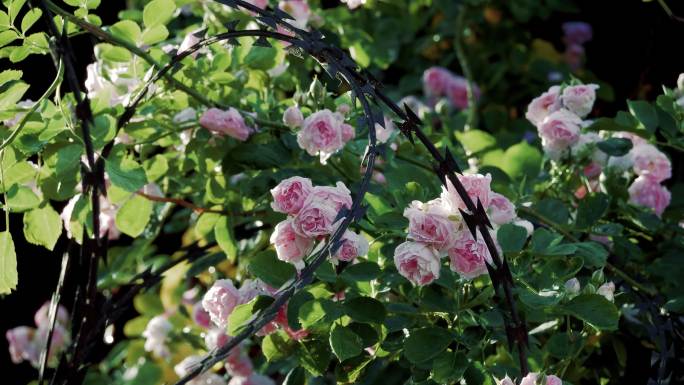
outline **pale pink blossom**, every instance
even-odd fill
[[[176,114],[174,115],[172,119],[173,123],[178,124],[188,122],[196,119],[197,113],[195,109],[191,107],[189,107],[180,111]]]
[[[192,316],[193,320],[197,325],[202,327],[207,328],[211,327],[211,318],[209,314],[202,306],[200,301],[193,306],[193,311]]]
[[[366,0],[341,0],[342,3],[346,3],[349,9],[353,9],[352,10],[365,4],[366,2]]]
[[[375,126],[376,138],[378,143],[385,143],[389,141],[392,135],[396,131],[396,127],[392,120],[385,117],[384,122],[385,126],[384,127],[376,122]]]
[[[529,373],[521,380],[520,385],[536,385],[537,382],[539,378],[539,374],[537,373]]]
[[[294,231],[300,236],[306,238],[316,238],[331,234],[334,230],[333,226],[339,211],[335,207],[335,205],[323,198],[316,197],[312,195],[306,200],[304,205],[300,211],[294,219],[293,224]]]
[[[253,372],[253,365],[250,359],[244,354],[240,351],[236,351],[236,354],[230,354],[227,358],[225,364],[226,370],[231,376],[238,377],[246,377],[250,376]]]
[[[356,257],[367,255],[369,248],[369,244],[367,240],[363,235],[347,230],[344,234],[341,239],[342,244],[333,257],[334,261],[339,261],[350,262],[356,259]]]
[[[515,205],[502,195],[492,191],[489,196],[490,200],[489,207],[489,218],[494,224],[501,225],[507,223],[509,223],[517,217]]]
[[[425,203],[418,201],[413,201],[404,211],[403,216],[409,220],[408,238],[414,241],[423,243],[431,246],[439,251],[443,251],[452,246],[455,240],[454,236],[458,228],[457,224],[449,219],[449,213],[441,198]]]
[[[240,296],[238,291],[235,287],[230,279],[222,279],[216,281],[212,287],[207,291],[202,300],[202,307],[208,312],[213,323],[220,328],[224,328],[227,326],[228,318],[232,311],[239,303]]]
[[[399,273],[415,285],[421,286],[426,285],[439,278],[441,265],[439,255],[436,250],[424,244],[417,242],[407,241],[396,247],[394,254],[394,262]]]
[[[526,114],[526,118],[535,126],[539,126],[547,116],[561,108],[560,95],[560,86],[551,86],[549,90],[533,100],[528,106]]]
[[[303,114],[300,109],[296,106],[289,106],[285,111],[283,115],[283,120],[284,124],[291,128],[299,127],[303,124],[304,120]]]
[[[305,201],[313,189],[313,186],[310,179],[297,176],[294,176],[281,181],[276,187],[270,190],[273,200],[271,207],[274,211],[287,214],[296,215],[302,207]]]
[[[468,108],[468,93],[467,89],[468,85],[468,80],[462,76],[453,75],[449,83],[448,84],[445,92],[452,105],[457,108],[462,110]],[[471,84],[474,100],[480,99],[480,90],[476,85]]]
[[[335,113],[326,109],[316,112],[305,119],[303,123],[302,128],[297,135],[297,140],[299,147],[305,150],[310,156],[319,155],[321,163],[325,164],[329,157],[344,146],[345,142],[344,138],[349,136],[349,132],[343,133],[349,129],[344,126],[344,117],[339,113]]]
[[[613,133],[612,137],[618,138],[629,139],[632,143],[633,147],[635,147],[642,144],[647,144],[648,142],[647,140],[640,136],[631,132],[624,131],[621,131]]]
[[[342,132],[342,139],[345,143],[351,140],[355,137],[355,131],[354,129],[351,125],[343,123],[341,126]]]
[[[243,304],[249,302],[258,296],[263,295],[267,296],[272,295],[276,292],[276,290],[263,283],[260,279],[245,279],[242,283],[238,291],[239,293],[239,304]]]
[[[349,209],[352,205],[352,200],[350,191],[343,182],[338,181],[335,187],[329,186],[315,186],[312,190],[309,197],[306,199],[327,201],[336,211],[340,211],[343,207]]]
[[[440,97],[446,94],[446,91],[452,78],[452,73],[444,67],[432,67],[424,71],[423,76],[423,81],[424,91],[427,96]]]
[[[8,342],[10,357],[13,363],[17,364],[23,361],[28,361],[32,363],[38,363],[40,352],[39,348],[34,342],[36,332],[35,328],[24,326],[21,326],[11,329],[6,332],[6,338]]]
[[[485,175],[479,174],[463,174],[461,175],[456,175],[475,205],[479,199],[485,209],[490,205],[491,182],[492,179],[490,174]],[[441,197],[450,209],[451,213],[457,213],[461,210],[465,210],[467,206],[458,193],[449,179],[447,179],[447,186],[442,188]]]
[[[278,259],[293,264],[299,271],[304,267],[304,259],[313,244],[313,239],[298,235],[293,226],[293,220],[289,218],[277,224],[270,238],[270,242],[275,246]]]
[[[291,23],[296,27],[302,29],[306,29],[309,20],[311,16],[311,11],[309,6],[306,0],[281,0],[279,3],[279,8],[294,18],[294,21],[290,20]]]
[[[630,198],[630,202],[637,205],[651,208],[659,216],[662,214],[666,207],[670,204],[671,194],[669,190],[655,181],[644,176],[640,176],[629,186],[628,190]]]
[[[562,156],[567,149],[579,140],[581,119],[573,113],[565,109],[561,109],[552,113],[546,117],[542,123],[538,128],[539,134],[542,140],[542,145],[546,153],[551,155],[552,159],[559,155]]]
[[[477,240],[473,239],[471,232],[466,228],[457,234],[454,246],[448,250],[451,270],[456,272],[465,279],[472,279],[480,275],[487,274],[487,270],[486,263],[492,263],[491,256],[481,235],[478,234]]]
[[[589,84],[587,85],[583,85],[569,86],[563,89],[561,100],[565,108],[581,118],[586,117],[592,110],[596,97],[596,90],[600,87],[595,84]]]
[[[563,385],[563,381],[558,377],[554,375],[547,375],[546,378],[546,384],[544,385]]]
[[[341,114],[343,115],[347,115],[348,114],[351,112],[351,106],[345,103],[338,105],[336,111]]]
[[[49,320],[48,316],[50,305],[50,301],[46,301],[38,310],[34,315],[34,319],[35,323],[38,328],[47,327],[49,326]],[[56,323],[63,325],[68,325],[70,320],[69,319],[69,314],[65,307],[61,305],[58,305],[57,308]]]
[[[597,290],[597,294],[604,296],[607,300],[613,302],[614,300],[615,284],[612,282],[607,282],[600,286]]]
[[[504,378],[500,379],[498,379],[494,378],[495,382],[496,385],[515,385],[515,384],[511,378],[507,375]]]
[[[166,343],[167,336],[172,329],[172,325],[165,316],[161,315],[151,318],[141,336],[145,338],[144,347],[145,351],[151,352],[156,356],[165,358],[170,355],[169,349]]]
[[[120,233],[115,224],[116,215],[118,211],[118,207],[110,203],[105,197],[101,196],[100,199],[100,217],[99,215],[100,229],[99,234],[101,238],[106,237],[110,240],[116,240],[120,237]],[[76,205],[82,195],[78,194],[70,199],[60,214],[65,229],[69,238],[73,238],[73,234],[71,228],[72,215]],[[73,221],[77,221],[75,217]]]
[[[637,175],[646,177],[657,182],[661,182],[671,177],[672,173],[672,168],[671,163],[667,156],[656,147],[650,144],[646,143],[644,144],[639,144],[632,149],[633,169]]]
[[[217,108],[211,108],[204,112],[200,118],[199,122],[201,126],[207,129],[215,135],[232,137],[240,141],[246,141],[254,130],[247,126],[242,116],[239,111],[232,107],[227,110],[221,110]]]

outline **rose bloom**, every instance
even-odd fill
[[[34,320],[37,327],[48,327],[49,323],[49,319],[48,317],[50,305],[50,301],[46,301],[39,309],[34,316]],[[65,307],[61,305],[58,305],[57,310],[56,323],[60,324],[65,326],[69,324],[69,314]]]
[[[310,195],[311,199],[317,199],[329,202],[329,205],[333,207],[337,211],[341,210],[345,206],[348,210],[352,205],[352,200],[350,191],[343,182],[338,181],[335,187],[329,186],[317,186],[313,188]]]
[[[21,326],[11,329],[6,332],[6,338],[8,342],[10,357],[13,363],[17,364],[23,361],[28,361],[32,363],[38,364],[40,353],[40,349],[35,342],[36,329],[31,327],[24,326]]]
[[[495,384],[498,385],[515,385],[515,384],[510,377],[506,375],[504,378],[499,380],[499,379],[494,378]]]
[[[517,217],[515,205],[502,195],[492,191],[489,196],[490,200],[489,207],[489,217],[492,222],[498,225],[509,223]]]
[[[306,200],[304,205],[293,221],[293,227],[295,232],[300,236],[306,238],[316,238],[328,235],[332,233],[335,219],[338,214],[338,210],[327,200],[316,197],[312,195]]]
[[[285,111],[283,115],[283,120],[284,124],[291,128],[300,127],[303,123],[304,119],[301,110],[296,106],[289,106]]]
[[[424,243],[432,246],[439,251],[444,251],[452,245],[455,239],[454,235],[458,229],[457,225],[449,219],[449,213],[442,199],[436,199],[427,203],[423,203],[419,201],[415,200],[405,209],[403,214],[409,221],[408,238],[414,241]]]
[[[211,327],[211,318],[208,312],[202,307],[202,306],[199,302],[193,306],[193,310],[192,317],[194,322],[200,327],[207,328]]]
[[[477,200],[480,200],[484,208],[488,207],[490,203],[490,195],[491,191],[490,186],[492,178],[489,172],[487,175],[477,174],[468,174],[456,175],[475,205],[477,205]],[[465,210],[467,205],[463,201],[453,185],[449,179],[447,179],[447,186],[442,188],[441,198],[448,205],[449,209],[452,213],[458,213],[460,209]]]
[[[207,291],[202,300],[202,306],[209,314],[213,323],[220,328],[225,328],[227,325],[228,317],[239,303],[239,293],[230,279],[222,279],[216,281],[212,287]]]
[[[394,261],[399,273],[415,285],[421,286],[429,284],[439,277],[441,264],[439,255],[436,250],[422,243],[407,241],[396,247],[394,254]]]
[[[529,373],[521,380],[520,385],[536,385],[539,375],[538,373]]]
[[[672,173],[671,163],[667,156],[656,147],[650,144],[646,143],[635,146],[632,150],[633,170],[637,175],[644,176],[657,182],[661,182],[671,177]]]
[[[289,20],[292,24],[294,26],[301,29],[305,29],[311,15],[311,11],[309,6],[306,0],[281,0],[279,3],[279,8],[290,15],[296,20]]]
[[[563,23],[562,27],[564,34],[564,38],[565,43],[569,45],[574,44],[582,45],[592,39],[593,33],[591,25],[585,22],[576,21],[570,22]]]
[[[538,128],[539,135],[542,139],[542,145],[545,151],[549,150],[560,154],[574,144],[579,140],[581,119],[578,116],[567,110],[562,109],[552,113],[544,119],[543,123]]]
[[[353,9],[352,10],[366,3],[366,0],[341,0],[342,3],[346,3],[349,9]]]
[[[378,143],[384,143],[388,142],[392,135],[396,131],[396,127],[392,120],[385,117],[384,120],[384,127],[378,123],[375,124],[375,128],[376,138]]]
[[[453,75],[447,85],[445,92],[451,103],[455,107],[462,110],[468,108],[468,101],[467,88],[468,82],[466,78],[459,76]],[[473,96],[475,100],[479,99],[480,91],[478,87],[473,84],[472,87]]]
[[[450,268],[464,278],[470,280],[480,275],[487,274],[486,263],[491,263],[492,259],[484,241],[480,235],[476,242],[469,230],[466,229],[459,232],[456,236],[456,240],[454,246],[447,251],[450,259]]]
[[[270,242],[275,245],[277,256],[280,260],[293,264],[299,270],[304,269],[304,262],[303,260],[313,243],[312,238],[303,237],[297,234],[293,226],[293,220],[289,218],[277,224],[270,238]]]
[[[345,142],[344,137],[349,137],[349,127],[344,127],[343,120],[343,116],[338,113],[334,113],[327,109],[316,112],[305,119],[302,128],[297,135],[297,140],[299,147],[305,150],[310,156],[319,155],[321,163],[325,164],[326,160],[334,153],[343,147]]]
[[[612,302],[614,301],[614,297],[615,285],[613,282],[607,282],[600,286],[597,290],[597,294],[604,296],[607,300]]]
[[[232,137],[240,141],[247,141],[253,130],[245,124],[245,122],[239,111],[232,107],[227,110],[221,110],[217,108],[211,108],[204,112],[200,118],[199,122],[201,126],[207,129],[215,135]]]
[[[596,98],[596,90],[600,87],[595,84],[589,84],[587,85],[583,85],[569,86],[564,89],[561,96],[561,100],[565,108],[571,112],[582,118],[586,117],[591,112]]]
[[[273,200],[271,206],[274,211],[287,214],[296,215],[302,207],[306,199],[313,189],[313,186],[310,179],[296,176],[281,181],[276,187],[270,190]]]
[[[446,94],[447,89],[452,79],[452,73],[444,67],[431,67],[424,71],[423,76],[423,81],[424,91],[427,96],[440,97]]]
[[[151,318],[142,334],[145,339],[144,347],[145,351],[151,352],[160,357],[168,357],[170,353],[168,348],[165,343],[166,338],[168,334],[172,329],[172,324],[162,315]]]
[[[659,216],[662,214],[666,207],[670,204],[671,194],[669,190],[655,181],[644,176],[640,176],[629,186],[628,190],[630,198],[629,201],[634,204],[651,208]]]
[[[342,244],[333,257],[333,261],[338,261],[351,262],[356,259],[356,257],[367,255],[369,248],[369,243],[363,235],[357,234],[351,231],[347,230],[341,238]]]
[[[554,375],[547,375],[546,378],[546,384],[544,385],[562,385],[563,383],[563,381],[558,377]]]
[[[530,122],[536,126],[539,126],[549,114],[558,110],[561,108],[560,95],[560,86],[551,86],[549,90],[533,100],[528,106],[527,111],[525,116]]]

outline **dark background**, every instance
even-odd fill
[[[684,23],[669,19],[656,2],[644,3],[640,0],[612,1],[576,0],[580,10],[578,14],[555,14],[547,20],[533,20],[527,25],[532,35],[556,43],[558,49],[562,49],[560,25],[566,21],[582,20],[590,23],[594,30],[594,39],[586,45],[587,59],[586,67],[600,79],[612,85],[615,91],[615,100],[611,103],[603,103],[599,106],[604,114],[611,116],[616,111],[625,109],[625,100],[640,98],[653,99],[660,91],[661,84],[674,87],[678,74],[684,71],[684,57],[681,53],[681,42],[684,35]],[[66,247],[65,236],[60,239],[53,254],[46,250],[26,243],[21,232],[22,224],[20,215],[11,215],[11,229],[17,250],[19,277],[18,290],[10,295],[0,299],[0,332],[21,325],[33,325],[33,314],[51,295],[57,281],[62,254]],[[24,71],[25,80],[32,86],[27,96],[35,101],[54,78],[54,67],[49,57],[32,55],[17,66],[1,60],[2,67],[17,67]],[[626,340],[628,353],[627,372],[622,383],[637,384],[646,384],[649,373],[650,353],[639,346],[639,342]],[[25,384],[35,378],[37,372],[26,362],[16,366],[11,363],[5,338],[0,337],[0,371],[3,375],[2,384]],[[94,41],[88,36],[80,36],[73,39],[82,81],[85,76],[85,66],[93,61],[92,48]],[[107,26],[117,20],[117,12],[125,6],[125,1],[102,1],[97,13]],[[682,157],[677,155],[674,159],[675,179],[681,179]],[[670,0],[673,11],[684,16],[684,3]],[[66,305],[70,304],[70,298],[63,298]]]

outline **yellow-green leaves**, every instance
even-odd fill
[[[8,294],[13,290],[15,290],[18,283],[17,264],[15,249],[11,235],[8,231],[0,232],[0,294]]]
[[[30,243],[43,246],[49,250],[53,250],[56,243],[62,232],[62,221],[58,213],[48,204],[43,207],[37,208],[30,211],[25,214],[23,219],[24,227],[23,229],[26,240]]]

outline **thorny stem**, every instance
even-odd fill
[[[571,232],[549,219],[540,213],[530,208],[524,206],[517,208],[519,212],[524,213],[536,219],[545,225],[554,229],[562,234],[572,242],[581,242],[579,238],[575,237]],[[609,262],[606,262],[606,268],[614,273],[632,286],[652,296],[655,296],[659,293],[654,289],[645,286],[637,281],[628,274]]]

